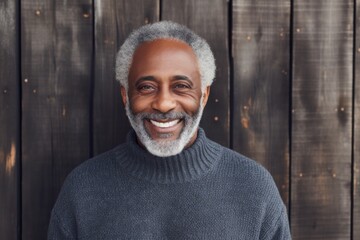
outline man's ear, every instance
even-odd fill
[[[210,92],[210,86],[207,86],[202,94],[203,94],[203,101],[202,103],[204,108],[206,106]]]
[[[126,105],[127,101],[127,91],[126,90],[122,85],[120,91],[121,89],[121,95],[124,106]]]

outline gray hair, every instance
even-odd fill
[[[170,39],[179,40],[189,45],[193,50],[198,60],[199,68],[202,84],[202,89],[211,85],[215,77],[215,71],[216,69],[214,56],[207,42],[185,26],[169,21],[161,21],[149,25],[145,25],[134,31],[133,31],[125,41],[117,54],[116,61],[116,78],[124,88],[128,91],[128,77],[134,53],[138,46],[143,42],[152,41],[159,39]]]

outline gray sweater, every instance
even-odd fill
[[[133,131],[127,136],[127,142],[105,153],[85,162],[78,167],[67,177],[52,212],[48,233],[48,239],[210,239],[291,239],[286,209],[271,176],[265,169],[255,162],[206,138],[204,131],[200,129],[195,143],[178,155],[164,158],[153,156],[138,145]]]

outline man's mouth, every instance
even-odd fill
[[[181,120],[182,119],[177,119],[169,121],[158,121],[150,119],[150,122],[155,126],[161,128],[169,128],[174,126],[180,122]]]

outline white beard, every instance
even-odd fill
[[[189,142],[194,135],[198,128],[203,112],[204,107],[202,103],[203,98],[201,98],[201,103],[197,112],[193,117],[185,113],[174,113],[172,112],[164,114],[156,114],[140,113],[135,115],[131,110],[129,105],[129,101],[127,101],[125,108],[128,117],[131,125],[135,131],[139,140],[151,154],[161,157],[166,157],[178,154],[182,151]],[[167,140],[166,137],[162,140],[153,140],[147,131],[144,125],[144,118],[149,116],[161,118],[165,118],[169,119],[181,117],[184,122],[184,126],[182,130],[178,139],[174,140]]]

